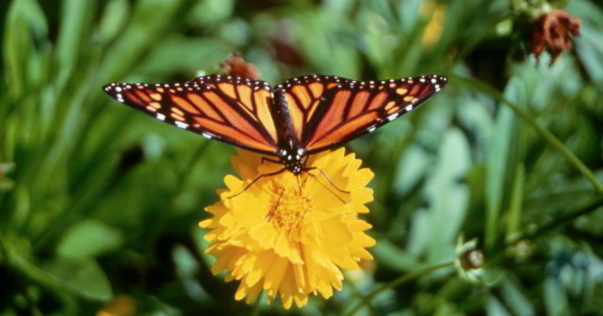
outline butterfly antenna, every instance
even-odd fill
[[[288,170],[285,168],[283,168],[281,169],[271,173],[262,174],[258,176],[247,185],[245,187],[243,190],[229,197],[227,197],[227,199],[231,199],[239,195],[244,192],[249,188],[256,182],[260,179],[266,177],[277,175],[281,173],[286,170]]]
[[[329,183],[336,189],[340,192],[343,193],[348,194],[351,192],[341,189],[335,185],[333,181],[319,168],[317,167],[310,167],[312,168],[307,168],[303,170],[305,171],[318,170]],[[310,174],[312,173],[307,172]]]

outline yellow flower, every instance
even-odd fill
[[[262,290],[266,291],[268,300],[272,301],[278,294],[286,310],[294,303],[299,307],[306,305],[310,294],[320,293],[325,299],[333,296],[333,288],[341,290],[343,278],[342,269],[360,269],[358,262],[372,260],[372,256],[365,248],[373,246],[376,242],[364,232],[372,226],[358,217],[358,213],[369,213],[368,208],[364,204],[373,200],[373,191],[366,186],[373,176],[373,172],[366,168],[360,169],[361,161],[352,154],[345,156],[344,148],[331,152],[325,152],[309,157],[306,166],[320,168],[337,187],[350,193],[339,192],[317,171],[311,171],[315,176],[301,173],[298,180],[291,172],[284,172],[274,176],[262,178],[246,190],[240,193],[256,176],[279,170],[283,166],[267,162],[262,164],[261,155],[242,151],[233,158],[233,165],[244,181],[230,175],[225,177],[226,190],[218,191],[221,201],[205,209],[214,216],[199,223],[200,227],[212,229],[204,235],[210,245],[205,252],[218,258],[211,271],[216,274],[226,270],[225,281],[238,280],[240,284],[235,295],[236,300],[246,299],[247,304],[255,301]]]

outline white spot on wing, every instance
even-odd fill
[[[156,116],[157,119],[163,121],[164,121],[166,116],[165,115],[161,113],[157,113]]]
[[[387,118],[389,121],[391,121],[397,118],[398,117],[398,113],[396,113],[389,115]]]
[[[188,124],[178,121],[176,121],[174,122],[177,127],[185,129],[189,126]]]

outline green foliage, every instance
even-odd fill
[[[65,0],[13,0],[0,3],[2,19],[0,105],[0,315],[88,315],[129,304],[140,315],[188,315],[224,311],[229,314],[255,314],[454,315],[542,315],[595,314],[603,312],[603,200],[603,8],[598,0],[548,1],[451,1],[335,0],[327,1],[119,0],[97,1]],[[366,271],[348,273],[343,289],[328,301],[313,297],[307,307],[286,312],[278,304],[262,302],[250,306],[234,301],[234,286],[208,270],[214,259],[202,253],[206,246],[197,223],[208,216],[201,208],[216,201],[215,191],[223,186],[233,149],[157,122],[117,104],[102,93],[101,85],[114,81],[188,81],[200,72],[212,73],[233,50],[240,50],[273,85],[293,75],[320,73],[369,80],[433,73],[448,75],[451,81],[440,95],[410,115],[348,145],[377,174],[372,183],[376,197],[365,219],[375,227],[369,232],[379,242],[371,249],[376,261]],[[575,51],[564,52],[553,64],[545,53],[537,60],[529,54],[531,22],[540,15],[560,6],[581,20],[580,36],[574,39]],[[460,235],[478,239],[477,248],[485,254],[485,265],[474,268],[489,281],[470,282],[451,265],[461,255],[456,243]]]

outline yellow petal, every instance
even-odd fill
[[[242,283],[238,288],[235,294],[235,300],[239,301],[243,299],[247,294],[247,287]]]
[[[211,219],[207,219],[205,220],[204,220],[200,222],[199,222],[198,226],[201,228],[209,228],[210,226],[213,222],[213,220]]]
[[[298,249],[295,249],[290,242],[286,232],[280,232],[276,242],[274,250],[276,254],[280,255],[280,256],[288,258],[293,264],[302,264],[303,262],[300,257]]]
[[[318,290],[322,295],[323,297],[327,299],[331,297],[333,293],[332,290],[331,286],[326,282],[323,280],[321,280],[318,286]]]
[[[304,267],[303,265],[295,264],[296,265],[292,265],[294,273],[296,283],[298,288],[302,289],[306,287],[306,282],[304,272]]]
[[[350,230],[357,231],[364,231],[369,229],[372,228],[372,225],[362,220],[353,220],[349,222],[348,226]]]
[[[321,222],[322,229],[324,232],[328,232],[328,234],[324,234],[327,236],[331,247],[337,247],[349,242],[353,237],[348,228],[346,224],[342,222],[340,218],[334,218],[329,220]]]
[[[345,269],[350,269],[354,270],[359,268],[356,262],[351,257],[349,253],[345,247],[336,247],[327,249],[326,250],[329,254],[333,262],[339,266]]]
[[[282,298],[283,302],[283,307],[287,310],[291,308],[293,301],[293,296],[287,296]]]
[[[250,236],[259,242],[260,246],[265,249],[273,248],[278,234],[274,227],[271,223],[264,222],[264,223],[258,225],[252,228],[249,232]]]
[[[249,272],[245,280],[247,286],[251,287],[257,284],[260,279],[267,273],[269,268],[275,259],[276,256],[269,251],[265,251],[258,255],[258,260],[254,266],[252,271]]]
[[[242,187],[244,183],[239,179],[236,177],[229,175],[227,175],[224,180],[224,182],[227,187],[230,191],[238,191],[243,188]],[[227,195],[228,197],[228,193],[224,193]]]
[[[263,287],[263,289],[267,290],[272,289],[278,289],[287,269],[289,263],[287,260],[280,257],[276,257],[270,267],[270,273],[266,275]]]
[[[298,307],[302,307],[306,305],[307,305],[308,300],[308,296],[303,294],[296,294],[298,295],[294,295],[294,299],[297,306]]]
[[[246,303],[249,304],[253,303],[256,300],[260,293],[262,288],[260,284],[257,284],[257,285],[248,289],[247,294]]]

